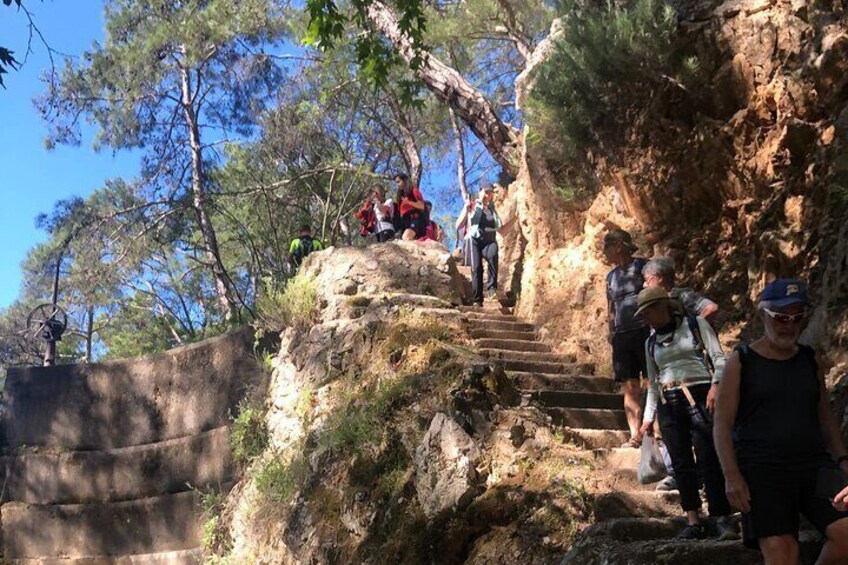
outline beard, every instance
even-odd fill
[[[785,332],[779,332],[769,326],[769,324],[766,324],[766,335],[769,341],[778,349],[785,349],[787,350],[795,347],[800,336],[800,331]]]

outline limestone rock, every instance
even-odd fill
[[[415,458],[415,485],[419,502],[427,517],[432,518],[442,513],[467,506],[478,493],[478,477],[476,466],[480,458],[480,451],[474,441],[460,426],[444,413],[437,413],[433,419],[427,433],[416,451]]]

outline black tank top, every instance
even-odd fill
[[[740,466],[753,465],[799,469],[814,467],[827,458],[819,418],[820,385],[814,351],[808,346],[800,345],[795,356],[787,360],[774,360],[763,357],[746,345],[735,348],[739,353],[742,366],[741,372],[739,405],[734,430],[734,442]]]

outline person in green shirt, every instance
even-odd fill
[[[300,235],[291,242],[289,250],[289,261],[294,264],[295,268],[299,268],[303,261],[311,252],[325,249],[320,240],[312,236],[312,231],[309,225],[303,224],[300,229]]]

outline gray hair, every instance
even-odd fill
[[[648,261],[644,266],[642,271],[643,275],[651,275],[659,277],[667,284],[673,285],[676,277],[674,262],[671,258],[665,257],[657,257]]]

